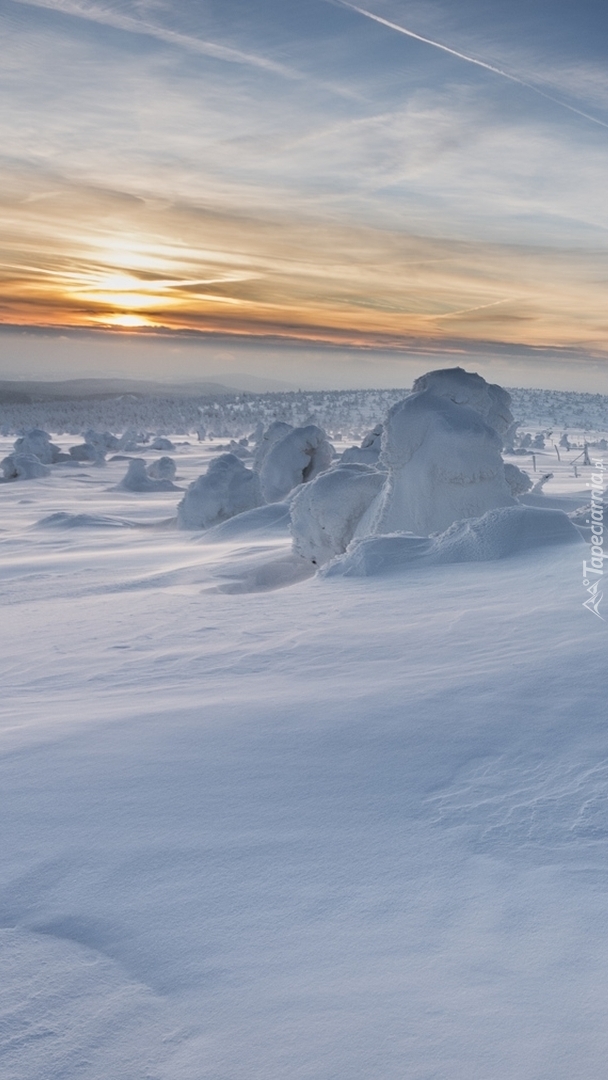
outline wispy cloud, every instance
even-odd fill
[[[481,68],[521,86],[571,112],[595,124],[608,129],[608,123],[546,92],[536,85],[518,76],[482,60],[471,56],[432,39],[421,35],[397,23],[393,22],[345,0],[332,0],[332,2],[357,13],[387,28],[439,50],[475,66]]]
[[[287,67],[268,58],[220,44],[184,34],[94,3],[80,3],[75,0],[13,0],[23,6],[39,8],[104,25],[130,33],[151,37],[173,46],[231,63],[246,65],[291,79],[301,78],[300,74]]]

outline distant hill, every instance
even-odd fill
[[[74,399],[109,399],[126,395],[143,397],[233,396],[236,387],[210,381],[179,383],[168,383],[131,379],[82,378],[62,381],[47,382],[39,381],[0,381],[0,403],[18,403],[29,404],[45,401],[56,401]]]

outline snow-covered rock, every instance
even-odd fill
[[[314,424],[290,430],[290,431],[272,445],[266,454],[259,471],[262,493],[267,502],[282,501],[296,486],[311,480],[330,466],[333,459],[334,449],[327,439],[325,432]]]
[[[19,451],[15,451],[14,453],[4,458],[0,464],[5,480],[26,480],[40,478],[48,476],[51,471],[48,465],[43,464],[37,456]]]
[[[255,441],[255,447],[253,465],[254,470],[259,473],[267,455],[274,445],[282,439],[293,430],[293,425],[282,421],[275,421],[265,430],[259,431],[259,425],[252,437]]]
[[[206,473],[191,483],[178,507],[178,524],[181,528],[192,529],[207,528],[248,510],[261,506],[264,501],[262,496],[259,477],[255,472],[246,468],[238,458],[231,454],[222,454],[210,462]]]
[[[358,535],[406,532],[423,535],[441,531],[460,519],[479,516],[492,508],[511,505],[514,501],[505,478],[500,436],[472,408],[454,403],[448,396],[438,396],[430,390],[422,390],[398,403],[389,411],[385,425],[381,460],[389,470],[384,487],[360,523]]]
[[[45,431],[39,428],[35,428],[28,431],[25,435],[18,438],[14,444],[15,451],[22,455],[31,456],[35,456],[42,464],[49,465],[56,462],[60,453],[60,448],[51,442],[51,436]]]
[[[130,460],[126,475],[117,487],[121,490],[139,492],[180,490],[168,479],[153,479],[147,472],[145,460],[141,458],[135,458]]]
[[[448,398],[456,404],[467,406],[479,414],[489,426],[502,436],[506,436],[512,427],[514,419],[510,409],[511,401],[510,394],[497,384],[490,384],[479,374],[457,367],[431,371],[416,379],[412,388],[414,393],[429,390],[437,396]]]
[[[291,503],[291,527],[295,551],[316,565],[322,565],[337,555],[344,552],[354,535],[356,527],[363,515],[379,492],[385,480],[385,475],[369,465],[355,462],[342,462],[334,467],[320,474],[311,482],[300,487]]]
[[[168,456],[163,456],[148,465],[146,471],[148,476],[153,479],[162,480],[167,480],[171,481],[175,478],[176,472],[176,465],[174,460]]]
[[[167,437],[156,437],[150,444],[150,450],[171,451],[175,451],[175,446]]]

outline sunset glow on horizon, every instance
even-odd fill
[[[437,0],[422,9],[403,0],[380,0],[372,12],[312,0],[301,6],[261,4],[253,21],[245,4],[135,4],[76,5],[69,0],[0,0],[11,63],[4,85],[11,105],[4,113],[0,229],[2,234],[0,323],[12,327],[176,332],[333,345],[365,350],[479,346],[578,351],[583,359],[608,357],[606,172],[608,164],[608,88],[592,29],[583,9],[573,38],[570,8],[558,3],[549,34],[535,5],[506,4],[500,9],[472,0],[457,14]]]

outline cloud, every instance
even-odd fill
[[[473,57],[406,28],[345,0],[332,0],[332,1],[369,19],[389,29],[428,45],[475,66],[481,68],[521,86],[571,112],[595,124],[608,129],[608,123],[588,113],[553,96],[532,83],[489,63]]]
[[[145,21],[101,5],[70,0],[13,0],[24,6],[39,8],[104,25],[130,33],[152,37],[167,44],[230,63],[251,66],[290,79],[302,77],[287,67],[270,59],[224,45],[177,32],[150,22]]]

